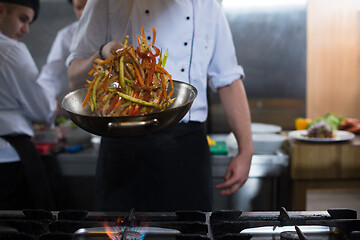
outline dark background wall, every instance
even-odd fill
[[[30,33],[24,36],[23,40],[27,45],[39,69],[45,64],[48,53],[55,38],[57,32],[62,28],[76,20],[71,4],[66,0],[40,0],[40,11],[38,19],[34,23],[30,25]]]

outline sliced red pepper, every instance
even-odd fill
[[[107,108],[106,115],[107,115],[112,111],[116,108],[115,107],[117,104],[120,98],[119,95],[116,95],[110,100],[111,104],[108,109]]]
[[[152,79],[155,72],[156,60],[154,55],[150,52],[148,52],[147,55],[151,60],[151,67],[148,71],[148,72],[146,80],[146,86],[149,90],[150,83],[151,83],[153,79]]]
[[[134,112],[136,104],[135,103],[131,105],[130,110],[128,115],[131,116],[135,115],[134,114]]]
[[[132,113],[135,115],[139,115],[139,113],[142,108],[142,107],[136,104],[136,110]]]

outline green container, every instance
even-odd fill
[[[213,155],[227,155],[228,153],[227,147],[225,142],[223,141],[216,141],[216,144],[212,146],[210,146],[210,153]]]

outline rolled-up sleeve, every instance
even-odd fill
[[[212,58],[208,70],[209,84],[213,91],[216,91],[218,88],[226,86],[230,84],[234,81],[245,76],[243,68],[238,64],[236,56],[235,48],[230,28],[228,22],[224,13],[221,8],[219,12],[217,25],[216,32],[216,36],[214,50]]]

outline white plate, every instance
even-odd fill
[[[289,132],[288,136],[295,139],[299,140],[315,142],[330,142],[345,141],[353,139],[355,136],[356,135],[350,132],[344,131],[337,130],[339,131],[333,131],[333,134],[336,136],[332,138],[315,138],[307,137],[307,130],[300,130],[298,131],[293,131]]]
[[[278,133],[283,129],[279,126],[270,124],[258,123],[252,123],[251,126],[252,133]]]

